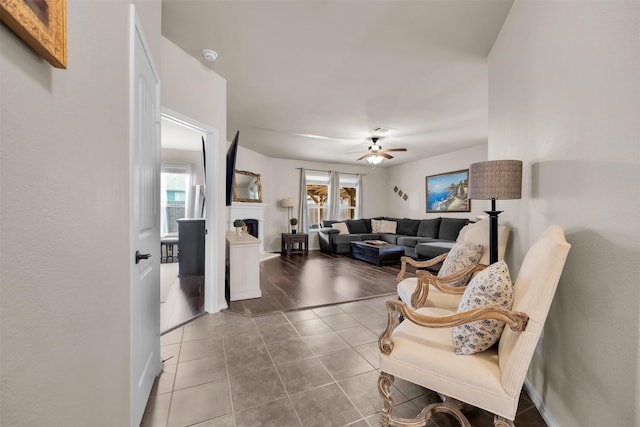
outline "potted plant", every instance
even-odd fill
[[[292,218],[289,220],[291,227],[292,231],[291,229],[292,234],[296,234],[297,230],[296,231],[296,227],[298,223],[298,219],[296,218]]]
[[[233,223],[234,226],[237,234],[242,234],[242,232],[245,226],[245,222],[244,221],[240,219],[236,219]]]

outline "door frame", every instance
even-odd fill
[[[220,192],[221,184],[213,180],[225,176],[221,168],[221,159],[219,153],[219,133],[217,129],[168,108],[161,106],[161,116],[182,124],[205,135],[206,147],[206,172],[207,182],[205,186],[205,228],[207,232],[205,240],[205,289],[204,310],[209,313],[215,313],[227,307],[224,295],[224,264],[217,261],[225,258],[219,242],[224,241],[224,213],[221,208],[220,200],[224,200]],[[221,272],[220,265],[223,267]]]

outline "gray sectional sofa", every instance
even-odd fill
[[[391,221],[396,221],[396,233],[372,233],[371,219],[362,219],[338,221],[323,221],[323,228],[319,230],[319,243],[322,251],[342,254],[350,252],[350,243],[354,241],[375,240],[383,240],[389,243],[405,246],[405,255],[419,260],[428,259],[449,251],[455,242],[461,229],[470,221],[465,218],[450,218],[442,217],[426,219],[415,219],[379,217],[372,219]],[[339,230],[332,227],[333,223],[344,222],[348,230],[348,234],[340,234]]]

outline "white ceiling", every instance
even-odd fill
[[[307,0],[285,1],[265,0],[221,1],[189,0],[163,0],[162,31],[165,36],[227,80],[228,139],[240,130],[239,144],[270,157],[354,164],[370,144],[366,140],[376,127],[396,128],[380,143],[384,148],[407,147],[409,152],[392,153],[395,159],[385,161],[379,166],[391,166],[487,142],[487,109],[488,99],[487,56],[514,1],[510,0],[431,0],[413,1],[371,0],[353,1]],[[206,47],[218,51],[219,57],[215,63],[205,62],[201,53]]]

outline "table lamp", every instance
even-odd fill
[[[284,207],[288,208],[288,228],[289,232],[291,232],[291,228],[290,221],[292,212],[292,208],[297,207],[298,205],[298,200],[293,198],[286,198],[281,200],[281,206]]]
[[[504,200],[521,198],[522,177],[522,161],[516,160],[493,160],[470,164],[469,183],[469,199],[491,200],[491,210],[484,212],[489,215],[490,222],[489,226],[490,263],[492,264],[498,261],[498,216],[502,211],[496,211],[496,199],[502,199]]]

